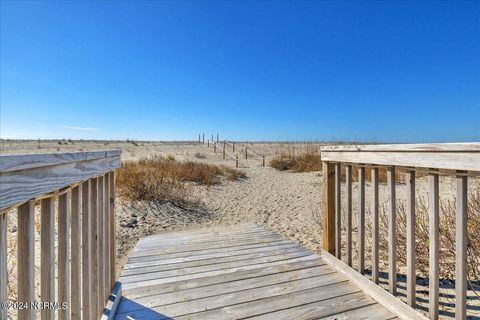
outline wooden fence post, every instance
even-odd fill
[[[216,144],[215,142],[213,146],[214,150],[214,153],[216,153]]]
[[[262,162],[264,168],[265,166],[265,156],[262,156]]]
[[[238,155],[236,155],[236,168],[238,168],[239,163],[238,159]]]
[[[246,145],[245,148],[245,159],[248,159],[248,153]]]
[[[232,146],[232,152],[235,152],[235,144],[233,141]]]
[[[323,249],[333,255],[335,254],[335,167],[333,163],[324,161],[323,164],[323,186],[324,190],[323,209]]]

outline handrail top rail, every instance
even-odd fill
[[[430,169],[455,170],[461,171],[480,172],[480,142],[474,142],[472,143],[449,143],[427,144],[396,144],[374,145],[348,145],[330,146],[321,148],[321,159],[324,161],[374,165],[406,167]]]
[[[121,167],[121,150],[105,150],[103,151],[77,152],[12,155],[4,155],[0,156],[0,211],[13,207],[22,203],[76,184],[106,173]]]
[[[393,152],[465,152],[469,152],[480,153],[480,142],[464,142],[460,143],[434,143],[390,144],[371,144],[333,145],[321,147],[321,152]]]
[[[68,152],[37,153],[25,154],[4,154],[0,155],[0,173],[31,169],[77,162],[87,161],[121,156],[122,150],[118,149],[111,149],[109,150],[96,150],[90,151]]]

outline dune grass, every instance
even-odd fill
[[[244,172],[224,166],[219,166],[191,161],[177,161],[172,157],[153,156],[137,161],[124,162],[119,170],[117,179],[119,194],[123,199],[131,201],[150,201],[158,203],[162,203],[185,204],[189,202],[188,189],[188,183],[195,183],[201,185],[211,186],[220,182],[222,177],[231,180],[237,180],[246,177]]]

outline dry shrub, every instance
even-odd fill
[[[480,227],[480,189],[476,189],[469,192],[468,205],[468,210],[467,235],[468,239],[467,252],[467,266],[469,285],[472,290],[478,295],[480,294],[480,235],[478,231]],[[440,277],[445,279],[452,280],[455,278],[455,221],[456,213],[455,200],[445,200],[440,202],[440,224],[439,228],[440,240]],[[428,276],[429,264],[428,256],[430,238],[429,233],[428,198],[421,197],[416,199],[416,240],[417,268],[423,276]],[[405,202],[398,202],[397,207],[397,256],[399,263],[406,265],[406,244],[407,240],[406,236],[407,232],[406,227],[406,206]],[[380,229],[380,243],[383,261],[387,261],[388,243],[388,231],[386,227]],[[383,204],[380,217],[381,221],[381,225],[388,226],[387,204]],[[371,225],[369,225],[367,231],[371,238]]]
[[[159,156],[153,156],[153,157],[142,159],[137,162],[125,162],[118,171],[118,188],[120,196],[125,199],[131,201],[149,201],[157,203],[171,203],[181,205],[189,203],[186,182],[193,182],[198,184],[210,186],[219,182],[221,175],[231,180],[236,180],[246,175],[235,169],[190,161],[180,162]]]
[[[303,172],[318,171],[322,170],[322,163],[321,159],[320,154],[313,152],[309,152],[298,155],[290,155],[292,156],[282,155],[278,156],[270,161],[270,166],[280,171],[291,170],[294,172]]]
[[[205,159],[206,157],[206,155],[202,153],[198,152],[197,152],[194,154],[195,158],[201,159]]]

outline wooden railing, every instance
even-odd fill
[[[41,308],[41,319],[54,319],[57,311],[57,319],[97,319],[101,317],[115,282],[115,169],[120,166],[120,150],[105,151],[18,155],[0,155],[0,302],[4,303],[0,311],[0,319],[7,319],[9,309],[18,309],[18,319],[35,319],[36,309]],[[16,210],[17,216],[17,296],[15,300],[8,300],[7,283],[7,223],[10,213],[13,217]],[[35,254],[40,254],[40,298],[36,296],[35,279],[36,275]],[[37,204],[40,208],[40,246],[36,248],[35,237],[35,217]],[[55,247],[57,243],[57,261],[55,261]]]
[[[387,168],[387,195],[389,199],[387,210],[388,220],[388,261],[389,291],[394,297],[397,293],[397,264],[396,179],[396,171],[404,175],[406,192],[407,284],[407,302],[411,307],[415,307],[416,265],[416,227],[415,180],[416,172],[420,171],[427,175],[429,199],[428,213],[429,219],[429,319],[437,319],[439,314],[439,200],[439,174],[452,174],[456,176],[456,238],[455,315],[456,319],[466,319],[467,271],[467,185],[469,177],[480,173],[480,143],[461,143],[455,144],[371,145],[347,146],[334,146],[322,148],[321,153],[323,163],[324,194],[323,229],[323,249],[341,261],[345,249],[345,259],[348,266],[352,267],[352,196],[352,167],[358,167],[358,209],[356,213],[358,222],[357,237],[358,252],[357,271],[362,275],[365,270],[365,220],[370,218],[372,229],[372,282],[379,283],[379,168]],[[371,170],[371,217],[365,216],[365,180],[367,168]],[[342,248],[342,225],[341,221],[342,201],[341,186],[342,180],[341,169],[345,167],[345,238],[346,248]]]

